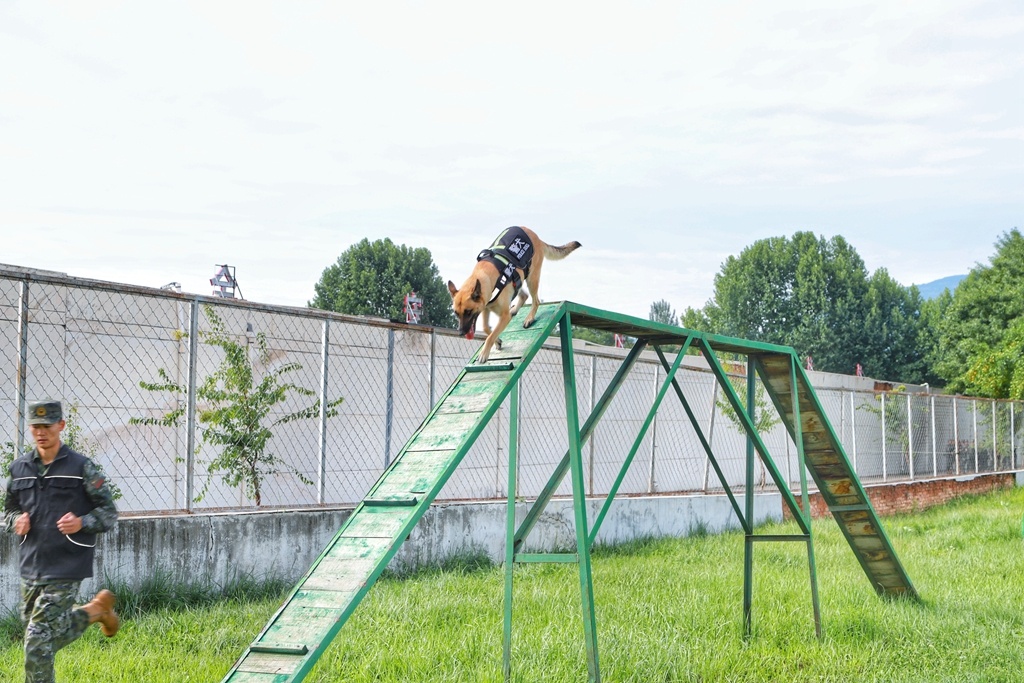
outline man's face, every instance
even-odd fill
[[[59,443],[60,439],[60,434],[65,425],[65,421],[61,420],[56,423],[47,425],[43,424],[30,425],[31,432],[37,448],[44,449],[51,448]]]

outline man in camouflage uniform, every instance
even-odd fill
[[[19,554],[22,585],[22,617],[26,624],[24,644],[26,683],[51,683],[55,682],[54,659],[56,651],[80,637],[89,625],[98,622],[104,635],[113,637],[121,624],[114,610],[115,595],[103,589],[89,602],[79,607],[74,606],[82,579],[92,577],[96,535],[112,528],[118,518],[110,488],[101,469],[89,459],[61,442],[60,435],[65,426],[60,402],[48,400],[29,404],[28,421],[37,448],[18,457],[11,465],[4,514],[4,529],[20,536]]]

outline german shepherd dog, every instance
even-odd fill
[[[460,289],[450,279],[447,284],[453,300],[453,309],[459,320],[459,332],[468,339],[474,339],[477,317],[483,314],[483,329],[487,337],[476,362],[485,363],[493,346],[497,343],[500,350],[498,338],[509,322],[526,301],[527,293],[521,290],[524,277],[532,300],[532,306],[523,326],[528,329],[534,322],[540,302],[538,291],[541,271],[545,259],[561,260],[581,246],[577,240],[561,246],[552,246],[539,239],[535,232],[525,227],[514,226],[503,231],[489,248],[479,253],[476,266]],[[492,311],[499,317],[496,326],[491,330],[488,317]],[[519,299],[514,308],[510,307],[515,297]]]

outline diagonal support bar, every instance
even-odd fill
[[[689,336],[678,353],[675,361],[667,371],[666,379],[663,383],[629,452],[625,459],[615,480],[610,488],[603,505],[596,519],[590,532],[589,545],[593,545],[611,505],[627,473],[668,390],[675,383],[675,377],[681,362],[692,342],[692,336]],[[660,347],[655,347],[660,356],[661,352]]]
[[[802,532],[806,534],[810,533],[799,506],[773,461],[764,442],[740,400],[720,363],[706,339],[700,338],[699,346],[741,423],[746,433],[776,485],[792,515],[797,520]]]
[[[703,433],[696,416],[677,381],[673,380],[672,385],[705,452],[721,483],[742,527],[746,533],[752,533],[752,526],[747,520],[737,501],[719,464],[712,451],[710,443]],[[655,349],[664,368],[669,370],[669,364],[661,349],[656,347]]]
[[[640,339],[630,351],[592,411],[581,430],[579,437],[582,443],[586,443],[603,415],[647,345],[645,340]],[[567,451],[530,509],[526,517],[515,534],[515,549],[517,550],[535,526],[547,505],[570,468],[570,455]]]

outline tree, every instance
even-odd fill
[[[827,240],[808,232],[796,232],[792,238],[776,237],[760,240],[745,248],[739,256],[729,256],[715,280],[714,298],[700,312],[688,309],[683,316],[686,326],[697,324],[707,331],[794,347],[800,357],[812,356],[815,369],[833,372],[852,373],[859,362],[870,375],[897,376],[905,381],[926,376],[925,363],[926,350],[918,343],[921,338],[920,293],[903,288],[882,269],[869,278],[865,265],[853,247],[840,235]],[[913,373],[913,378],[902,377],[903,373]]]
[[[921,343],[925,335],[921,313],[922,301],[917,286],[904,287],[893,279],[884,268],[879,268],[869,279],[867,296],[864,302],[864,332],[859,361],[867,375],[917,384],[928,381],[931,377],[927,365],[927,354]]]
[[[201,441],[220,448],[219,454],[207,465],[211,474],[222,472],[222,479],[230,486],[243,486],[246,494],[259,506],[262,498],[262,485],[266,478],[283,470],[289,470],[307,485],[313,482],[268,449],[275,427],[298,420],[319,418],[320,400],[316,400],[308,407],[273,418],[273,410],[292,394],[308,397],[315,396],[313,391],[284,380],[284,376],[302,368],[301,364],[292,361],[272,369],[270,350],[263,332],[256,334],[256,363],[250,357],[249,345],[242,345],[228,333],[222,320],[210,306],[204,306],[204,312],[211,325],[210,331],[200,333],[202,343],[222,349],[224,357],[217,370],[196,387],[197,416],[201,434]],[[139,385],[148,391],[169,392],[187,398],[188,387],[173,380],[164,368],[157,369],[160,382],[139,381]],[[182,400],[177,408],[160,417],[131,418],[128,423],[138,425],[178,426],[185,415],[188,401]],[[337,416],[337,407],[344,399],[339,398],[326,404],[327,417]],[[196,500],[205,494],[205,487]]]
[[[455,317],[451,310],[451,298],[428,249],[395,245],[389,238],[372,242],[365,238],[341,254],[335,263],[325,269],[315,287],[315,296],[309,303],[310,307],[353,315],[367,315],[400,320],[406,319],[403,308],[405,295],[415,290],[423,300],[421,323],[444,327],[455,327]]]
[[[651,304],[649,315],[649,320],[669,325],[675,326],[679,326],[679,320],[675,310],[671,306],[669,302],[665,300],[659,300]]]
[[[1013,393],[1014,377],[1024,370],[1018,370],[1017,366],[1024,363],[1020,356],[1013,353],[1020,345],[1020,320],[1024,313],[1024,237],[1016,227],[996,241],[996,254],[991,258],[990,265],[977,265],[957,287],[939,325],[937,373],[948,381],[947,389],[1003,399]]]

